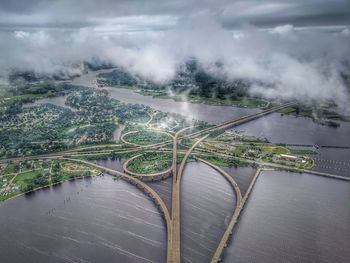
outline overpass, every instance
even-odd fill
[[[170,257],[170,263],[179,263],[181,260],[181,256],[180,229],[180,187],[181,179],[184,169],[186,163],[189,156],[196,146],[203,140],[209,136],[206,135],[196,141],[192,146],[185,154],[184,158],[183,158],[177,173],[173,173],[172,197],[172,216],[171,214],[172,222],[172,232],[171,236],[172,240],[171,245],[172,243],[172,249]],[[173,168],[175,172],[177,163],[173,161]],[[175,147],[173,153],[176,154],[176,144],[174,143]],[[175,135],[175,140],[177,137]]]
[[[119,176],[123,179],[133,184],[142,189],[149,194],[162,213],[164,217],[167,229],[167,262],[175,263],[179,263],[181,259],[180,220],[180,192],[181,180],[187,159],[198,144],[208,137],[210,132],[217,130],[230,128],[235,125],[239,125],[264,116],[294,104],[295,103],[288,103],[262,112],[246,116],[233,120],[226,121],[208,128],[181,136],[179,135],[192,127],[187,127],[179,131],[174,135],[170,134],[172,140],[148,145],[136,145],[133,147],[121,149],[120,153],[134,152],[144,150],[158,149],[172,143],[173,145],[172,151],[173,155],[172,161],[172,165],[166,172],[172,171],[173,176],[172,197],[172,210],[170,214],[164,202],[158,194],[150,187],[138,178],[141,174],[136,174],[124,169],[127,173],[121,172],[101,166],[91,162],[68,157],[68,155],[75,155],[71,151],[35,156],[15,158],[11,160],[21,160],[43,158],[71,160],[71,161],[78,162],[95,167],[110,174]],[[258,169],[243,198],[236,183],[231,176],[226,173],[220,168],[203,160],[199,159],[218,171],[228,180],[236,192],[237,202],[233,215],[227,228],[216,250],[211,262],[217,262],[221,260],[222,253],[228,242],[241,211],[245,204],[260,172],[260,169]],[[199,139],[187,150],[178,170],[177,169],[177,143],[179,139],[186,138],[193,138],[205,134]],[[330,177],[329,174],[306,170],[303,172],[316,174]],[[149,176],[157,176],[159,173],[148,175]],[[332,178],[344,179],[335,176]],[[139,157],[139,155],[132,158]]]
[[[164,179],[169,176],[172,170],[173,170],[173,166],[172,165],[168,168],[163,171],[162,171],[155,173],[144,174],[140,173],[133,172],[128,169],[128,166],[130,162],[144,155],[145,154],[140,154],[130,158],[124,162],[123,167],[124,172],[135,177],[140,179],[144,181],[147,180],[160,180]]]
[[[68,158],[62,157],[58,159],[61,159],[80,163],[97,168],[103,171],[112,175],[118,176],[128,182],[133,184],[141,189],[151,197],[153,201],[158,207],[163,214],[167,230],[167,262],[171,262],[169,256],[172,250],[171,240],[172,241],[171,235],[172,231],[172,227],[170,214],[164,202],[157,192],[145,183],[137,178],[115,170],[90,162],[78,159]]]
[[[350,149],[350,146],[331,145],[323,145],[311,144],[307,144],[289,143],[276,143],[274,144],[284,146],[307,147],[313,147],[317,149],[320,148],[327,148],[344,149]]]
[[[191,134],[186,136],[187,137],[192,138],[190,137],[195,137],[199,135],[204,133],[208,133],[213,131],[223,129],[227,129],[233,126],[239,125],[250,121],[270,114],[277,111],[290,106],[294,105],[296,103],[289,103],[279,106],[261,112],[249,115],[244,116],[237,119],[226,121],[218,124],[212,127],[207,128]]]
[[[237,184],[235,180],[227,173],[223,170],[217,166],[197,157],[195,158],[204,163],[218,171],[218,172],[224,176],[226,180],[230,183],[236,194],[236,205],[231,219],[228,226],[225,231],[221,239],[212,259],[211,262],[218,262],[225,247],[226,247],[230,237],[232,235],[232,231],[236,223],[240,213],[241,209],[242,201],[242,197],[240,189]]]
[[[350,177],[348,177],[340,176],[324,172],[321,172],[313,170],[304,169],[303,171],[304,173],[316,175],[330,178],[342,180],[346,181],[350,181]]]
[[[211,263],[215,263],[221,261],[221,258],[224,248],[226,248],[229,241],[230,237],[233,233],[234,226],[235,226],[247,200],[252,189],[261,171],[260,167],[256,172],[243,198],[242,197],[241,192],[237,184],[233,178],[229,174],[219,167],[204,160],[197,157],[197,159],[215,169],[227,179],[236,193],[236,206],[234,210],[233,215],[219,243],[211,260]]]
[[[167,145],[172,142],[175,144],[178,139],[185,138],[190,138],[198,136],[204,133],[208,133],[215,130],[227,128],[234,125],[238,125],[264,116],[289,106],[293,105],[295,103],[288,103],[283,105],[258,113],[227,121],[223,122],[212,127],[207,128],[181,137],[179,135],[186,130],[191,128],[195,128],[195,126],[187,127],[177,132],[174,136],[167,132],[163,132],[172,137],[172,140],[167,141],[148,145],[139,145],[132,147],[123,149],[118,153],[124,153],[146,149],[156,149]],[[75,151],[79,151],[85,149],[87,149],[91,146],[89,146],[79,149],[72,149],[65,151],[58,152],[32,156],[28,156],[9,158],[0,160],[0,163],[10,161],[21,161],[25,160],[41,158],[57,156],[61,156],[69,154],[73,155]],[[107,144],[103,146],[112,147],[113,144]],[[98,145],[90,147],[99,147]],[[113,146],[118,146],[116,144]],[[176,149],[174,150],[176,154]]]

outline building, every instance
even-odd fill
[[[297,161],[298,159],[298,157],[296,156],[284,154],[280,154],[279,158],[280,156],[280,160],[281,159],[288,161]]]

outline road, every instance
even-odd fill
[[[302,171],[305,173],[321,176],[327,177],[331,178],[336,179],[347,181],[350,181],[350,177],[345,177],[332,174],[323,172],[317,172],[319,171],[305,169],[305,170]]]
[[[233,229],[235,225],[236,224],[241,212],[243,209],[246,202],[255,183],[261,171],[261,169],[257,169],[257,170],[246,192],[244,196],[240,201],[238,208],[236,204],[236,208],[228,226],[217,248],[211,261],[211,263],[216,263],[220,261],[221,261],[222,252],[227,245],[230,237],[233,233]]]
[[[103,171],[112,175],[120,176],[120,177],[128,182],[132,183],[138,187],[144,190],[153,200],[159,208],[163,215],[165,220],[167,231],[167,262],[171,262],[169,254],[172,251],[171,240],[172,227],[170,213],[161,197],[158,194],[158,193],[145,183],[138,179],[125,173],[120,172],[116,170],[104,167],[94,163],[87,161],[63,157],[59,159],[65,160],[72,161],[88,165],[99,169]]]
[[[140,154],[135,156],[134,156],[125,161],[123,165],[123,169],[125,173],[132,175],[138,178],[143,178],[147,177],[149,178],[153,177],[153,178],[157,177],[164,176],[170,173],[173,169],[172,165],[168,168],[166,170],[155,173],[143,174],[130,171],[128,168],[129,163],[135,159],[139,158],[140,157],[145,154]]]
[[[236,125],[261,117],[279,110],[286,107],[293,105],[295,103],[288,103],[262,112],[242,117],[238,119],[231,120],[223,122],[212,127],[208,128],[180,137],[179,134],[186,130],[195,127],[187,127],[176,133],[176,140],[174,139],[164,142],[147,145],[140,145],[136,147],[130,148],[125,148],[125,151],[120,151],[124,153],[146,149],[154,149],[162,147],[167,145],[182,138],[194,138],[204,133],[208,133],[217,130],[222,129]],[[10,161],[20,161],[40,158],[51,157],[55,156],[59,157],[69,153],[73,155],[74,149],[66,151],[46,154],[21,157],[9,158],[0,160],[0,163],[4,163]],[[109,147],[113,146],[113,144],[107,144],[103,146]],[[90,147],[83,147],[82,149],[87,149]],[[98,146],[90,146],[93,147],[100,147]],[[75,151],[79,151],[81,149],[78,149]],[[114,146],[120,146],[115,144]]]
[[[231,185],[236,194],[236,205],[234,210],[233,215],[221,239],[217,248],[211,261],[212,263],[220,261],[220,258],[223,251],[227,244],[230,237],[233,232],[233,229],[236,223],[242,208],[242,197],[240,189],[234,179],[226,172],[217,166],[199,158],[195,158],[202,162],[215,169],[216,170],[225,177],[225,178]]]
[[[10,160],[20,161],[28,159],[46,158],[55,159],[60,159],[83,163],[120,177],[125,180],[141,188],[150,195],[161,211],[163,213],[167,229],[167,262],[176,263],[180,263],[181,259],[181,240],[180,231],[181,227],[180,216],[181,204],[180,200],[181,190],[181,180],[187,160],[197,146],[210,135],[213,131],[225,129],[259,118],[294,104],[295,103],[288,103],[262,112],[246,116],[233,120],[226,121],[211,127],[184,135],[182,135],[185,131],[195,127],[187,127],[177,132],[173,135],[167,132],[162,132],[170,136],[173,140],[147,145],[140,145],[134,144],[135,147],[121,149],[120,153],[127,153],[145,150],[162,151],[162,148],[172,143],[172,166],[165,171],[158,173],[147,175],[150,176],[157,176],[172,171],[173,178],[172,193],[172,204],[171,215],[160,196],[150,187],[144,182],[137,178],[141,175],[128,171],[127,166],[128,161],[124,167],[125,173],[111,169],[86,161],[78,159],[74,159],[67,156],[83,155],[77,151],[72,150],[65,152],[55,153],[37,156],[24,157],[2,160],[0,162],[6,162]],[[225,172],[220,168],[206,161],[198,159],[215,169],[227,179],[236,192],[236,196],[237,202],[230,222],[219,244],[211,261],[212,263],[220,261],[222,253],[226,245],[239,216],[260,172],[259,168],[243,198],[237,184],[230,175]],[[177,153],[178,155],[177,145],[178,141],[184,138],[194,138],[202,136],[186,151],[178,170],[177,167]],[[341,179],[338,176],[306,170],[304,172]],[[207,152],[201,153],[196,152],[196,155],[205,154],[216,155],[220,156],[220,154]],[[252,161],[252,163],[256,163],[261,166],[266,164],[260,162]],[[137,155],[128,160],[129,162],[141,155]],[[103,150],[100,152],[110,151],[112,150]],[[83,153],[84,156],[90,153]],[[107,147],[114,145],[104,145]],[[84,149],[90,149],[86,146]],[[284,168],[280,166],[276,168]],[[244,161],[247,160],[240,158]],[[91,146],[96,148],[97,146]]]
[[[296,103],[289,103],[279,106],[275,107],[268,110],[262,111],[262,112],[249,115],[236,119],[223,122],[216,125],[191,134],[185,137],[193,138],[191,137],[194,137],[201,135],[199,134],[208,133],[217,130],[223,129],[227,129],[233,126],[242,124],[250,121],[267,115],[287,107],[289,107],[295,104]]]
[[[188,158],[195,147],[202,141],[210,135],[205,135],[194,143],[190,149],[186,152],[184,158],[183,158],[178,171],[177,174],[173,174],[172,197],[172,242],[171,240],[172,248],[170,263],[179,263],[181,260],[181,251],[180,228],[181,230],[180,221],[180,193],[181,179],[184,169],[186,163]],[[174,147],[175,151],[172,153],[176,153],[176,146]],[[176,162],[172,164],[175,166],[178,164]],[[176,145],[176,143],[173,144]]]

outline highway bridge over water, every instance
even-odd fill
[[[50,154],[39,156],[33,156],[11,159],[14,160],[22,160],[42,158],[61,159],[82,163],[99,169],[105,172],[119,177],[124,180],[137,186],[150,196],[161,212],[163,216],[167,231],[167,262],[178,263],[181,261],[181,237],[180,233],[181,225],[180,215],[181,207],[180,199],[181,193],[181,181],[187,160],[197,146],[201,144],[212,132],[228,129],[234,126],[262,117],[289,106],[293,105],[293,103],[288,103],[261,112],[236,119],[223,122],[214,126],[186,134],[184,133],[195,127],[188,127],[179,131],[174,134],[165,132],[172,140],[165,142],[150,145],[136,146],[122,150],[128,152],[136,152],[141,149],[148,150],[152,149],[154,151],[172,143],[172,165],[164,171],[152,174],[142,174],[134,173],[128,170],[127,166],[130,161],[141,156],[140,154],[131,158],[124,163],[124,172],[117,171],[91,162],[71,157],[72,151]],[[221,260],[223,250],[227,246],[229,239],[233,232],[234,227],[254,185],[260,173],[260,169],[258,169],[249,186],[247,191],[243,197],[239,188],[233,177],[220,168],[211,163],[197,157],[197,160],[203,162],[219,172],[229,182],[236,194],[236,205],[233,210],[233,214],[228,226],[222,237],[212,258],[211,262],[213,263]],[[164,202],[155,190],[154,190],[143,181],[146,178],[154,178],[159,177],[164,178],[167,174],[172,174],[172,205],[170,213]],[[196,140],[190,148],[186,151],[178,169],[177,164],[178,153],[177,144],[182,138],[190,138]],[[303,172],[342,179],[338,177],[339,176],[307,170]]]

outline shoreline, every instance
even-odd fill
[[[3,203],[4,203],[8,201],[24,195],[26,194],[33,193],[39,190],[45,189],[46,188],[50,188],[52,186],[58,185],[67,182],[72,181],[89,177],[95,177],[99,175],[90,175],[88,176],[81,176],[73,178],[68,178],[70,179],[65,180],[55,183],[39,187],[34,189],[30,191],[20,193],[0,202],[0,206],[2,202]]]

